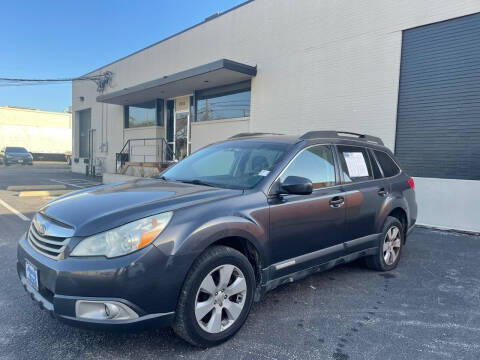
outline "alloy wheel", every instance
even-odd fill
[[[239,317],[244,307],[246,298],[247,286],[245,276],[239,268],[230,264],[225,264],[216,268],[207,275],[203,280],[196,294],[195,307],[195,315],[198,325],[205,331],[209,333],[219,333],[230,327]]]
[[[394,264],[399,255],[400,251],[401,243],[401,234],[400,229],[396,226],[391,226],[388,230],[385,236],[383,247],[383,252],[384,260],[386,265],[390,265]]]

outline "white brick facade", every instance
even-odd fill
[[[252,80],[250,119],[237,124],[219,126],[214,122],[192,129],[192,148],[196,149],[208,142],[225,138],[241,129],[297,134],[314,129],[335,129],[366,133],[381,137],[387,146],[394,149],[401,50],[402,30],[469,14],[480,12],[480,0],[470,0],[255,0],[225,14],[97,70],[93,74],[108,70],[114,73],[113,87],[107,88],[106,93],[118,90],[224,58],[258,67],[257,74]],[[123,127],[123,111],[122,106],[96,103],[96,84],[76,81],[73,86],[73,112],[92,107],[92,126],[95,130],[96,156],[105,157],[106,172],[114,172],[115,154],[121,149],[125,139]],[[99,146],[108,141],[108,153],[100,153]],[[77,171],[84,171],[84,165],[81,161],[73,167]],[[74,158],[78,149],[78,142],[74,135]],[[209,138],[201,137],[202,133],[209,133]]]

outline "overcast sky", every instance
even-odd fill
[[[2,2],[0,9],[2,16],[0,23],[0,78],[67,78],[79,76],[138,50],[197,23],[213,13],[226,10],[245,1],[243,0],[139,0],[132,1],[122,0],[83,0],[79,1],[61,0],[20,0]],[[61,84],[32,86],[0,87],[0,106],[9,105],[29,107],[52,111],[62,111],[71,105],[71,84]]]

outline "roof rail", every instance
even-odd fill
[[[274,133],[270,133],[254,132],[250,133],[246,132],[242,133],[239,133],[230,137],[230,139],[245,137],[259,136],[266,135],[282,135],[284,134]]]
[[[383,141],[378,137],[373,136],[369,135],[343,131],[309,131],[301,136],[300,139],[305,140],[321,138],[331,138],[350,139],[354,138],[358,140],[377,144],[384,145]]]

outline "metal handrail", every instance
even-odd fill
[[[164,137],[154,137],[150,138],[136,138],[127,140],[119,153],[117,153],[116,160],[116,167],[115,167],[117,174],[125,165],[125,164],[131,160],[133,148],[136,147],[131,143],[139,142],[143,142],[143,147],[154,146],[157,150],[155,153],[157,159],[159,163],[163,163],[175,160],[175,155],[171,146]],[[146,144],[147,141],[155,141],[160,142],[160,144],[156,143],[151,145]],[[143,154],[143,162],[147,162],[146,161],[147,154]]]

